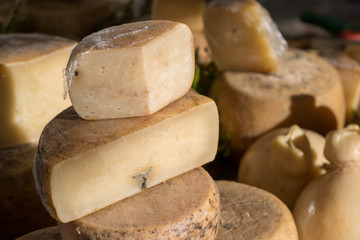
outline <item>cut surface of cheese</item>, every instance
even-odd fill
[[[110,240],[121,239],[136,239],[140,240],[145,239],[214,239],[217,232],[220,220],[220,199],[216,185],[208,173],[200,167],[183,174],[151,188],[146,189],[139,193],[82,218],[68,223],[59,223],[59,229],[63,239],[71,240],[82,239],[94,239],[105,238]]]
[[[139,192],[144,188],[153,186],[173,177],[213,160],[217,151],[218,133],[218,115],[216,106],[213,100],[192,91],[156,113],[149,116],[97,121],[88,121],[79,117],[72,108],[67,109],[50,122],[44,130],[39,143],[39,148],[35,162],[35,177],[38,190],[48,211],[61,222],[68,222],[79,218],[122,199]]]
[[[194,75],[194,46],[192,33],[185,24],[167,21],[154,20],[120,25],[102,30],[85,37],[74,49],[69,60],[66,72],[70,98],[76,112],[84,119],[98,119],[121,118],[136,116],[141,116],[153,113],[182,96],[190,89]]]
[[[203,31],[203,25],[202,14],[205,3],[205,0],[180,0],[182,1],[174,0],[153,0],[152,5],[151,18],[155,20],[167,20],[184,23],[193,31]]]
[[[261,189],[236,182],[220,180],[222,181],[216,181],[220,194],[221,214],[221,223],[215,240],[255,240],[298,240],[297,230],[291,213],[287,207],[277,198],[273,195]]]
[[[39,34],[2,34],[0,37],[0,126],[0,147],[7,147],[32,142],[36,144],[45,125],[58,113],[71,105],[69,98],[64,101],[64,84],[63,71],[65,68],[72,49],[77,44],[74,41],[59,37]]]
[[[33,232],[27,234],[23,236],[16,239],[17,240],[62,240],[57,226],[52,226],[54,227],[50,227],[42,229],[37,230]],[[63,240],[65,240],[64,238]]]
[[[37,148],[37,145],[33,144],[24,144],[19,146],[0,149],[0,224],[1,239],[12,239],[38,229],[55,225],[57,223],[49,215],[44,208],[40,198],[36,191],[32,171],[33,167],[33,163]]]
[[[261,72],[275,72],[279,70],[279,63],[283,54],[287,48],[287,44],[266,10],[257,1],[251,0],[212,0],[205,7],[203,16],[204,26],[204,31],[215,62],[220,70],[246,71]]]
[[[281,71],[276,74],[244,73],[231,71],[225,72],[214,82],[210,93],[216,102],[220,113],[220,121],[222,128],[222,135],[231,137],[231,148],[245,150],[252,144],[256,138],[276,127],[289,127],[295,123],[302,128],[309,129],[324,135],[329,131],[343,127],[345,120],[345,100],[341,80],[335,68],[325,60],[315,54],[298,50],[292,50],[287,52]]]

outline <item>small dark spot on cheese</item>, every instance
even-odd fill
[[[79,76],[79,75],[78,71],[75,71],[74,74],[75,76]]]
[[[202,228],[202,226],[198,223],[196,223],[194,227],[196,229],[197,229],[201,230]]]
[[[235,29],[230,30],[233,32],[231,33],[236,33],[238,31]]]

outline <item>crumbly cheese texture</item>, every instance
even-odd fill
[[[54,227],[50,227],[42,229],[37,230],[33,232],[27,234],[16,239],[17,240],[62,240],[57,226],[52,226]]]
[[[298,240],[298,236],[294,220],[288,208],[277,198],[273,195],[263,190],[250,186],[236,182],[230,181],[216,181],[220,193],[221,213],[221,224],[217,235],[216,240],[275,240]]]
[[[218,115],[217,108],[213,100],[191,91],[189,93],[152,115],[143,117],[128,118],[98,121],[88,121],[79,117],[72,108],[67,109],[50,122],[45,129],[39,142],[39,147],[34,166],[35,178],[38,190],[45,206],[54,218],[62,222],[68,222],[79,218],[141,191],[142,189],[153,186],[208,162],[213,160],[217,151],[218,133]]]
[[[70,98],[76,112],[84,119],[99,119],[122,118],[152,114],[185,94],[190,89],[194,74],[194,46],[192,33],[185,24],[167,21],[148,21],[125,24],[108,28],[92,34],[80,41],[71,54],[66,71]]]
[[[144,190],[140,193],[113,204],[96,212],[77,220],[67,223],[59,223],[59,229],[63,239],[72,240],[76,240],[87,239],[91,240],[100,239],[107,239],[111,240],[120,239],[131,239],[135,240],[150,239],[164,240],[173,239],[214,239],[217,232],[220,221],[220,197],[216,185],[208,173],[200,167],[183,174],[151,188]]]
[[[71,105],[69,98],[64,101],[64,82],[63,73],[72,50],[75,46],[76,42],[63,38],[52,36],[37,34],[1,34],[0,39],[0,124],[0,148],[18,145],[31,142],[37,143],[41,133],[46,124],[58,113]]]
[[[203,17],[205,34],[215,62],[220,70],[246,71],[261,72],[275,72],[279,70],[282,55],[286,50],[287,44],[268,13],[257,1],[251,0],[212,0],[205,6]]]
[[[177,22],[181,22],[185,24],[193,31],[203,31],[203,21],[202,17],[203,9],[205,4],[205,0],[180,0],[182,1],[174,0],[152,0],[152,5],[151,18],[157,20],[168,20]]]
[[[324,135],[329,131],[343,127],[345,120],[345,100],[341,80],[335,68],[324,59],[313,53],[291,49],[284,57],[284,62],[279,73],[273,74],[263,74],[259,73],[227,71],[218,77],[212,86],[211,95],[215,100],[219,109],[223,136],[230,136],[231,148],[245,150],[260,136],[272,129],[279,127],[287,127],[296,124],[302,128],[309,129]]]

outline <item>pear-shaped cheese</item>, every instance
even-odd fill
[[[153,186],[213,160],[217,151],[218,133],[218,115],[217,108],[213,100],[192,91],[156,113],[148,116],[107,120],[90,121],[80,118],[75,112],[73,108],[69,108],[60,114],[47,125],[43,132],[40,140],[34,168],[35,178],[38,190],[45,206],[52,216],[62,222],[67,222],[77,219],[141,191],[142,189]]]

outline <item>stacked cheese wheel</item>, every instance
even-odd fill
[[[35,188],[32,172],[33,161],[41,132],[47,123],[60,111],[70,106],[70,100],[63,100],[63,75],[62,71],[65,67],[71,52],[77,42],[64,38],[40,34],[0,34],[0,152],[0,207],[1,211],[0,218],[0,230],[2,239],[13,239],[18,236],[42,227],[50,226],[56,223],[44,210]],[[36,215],[36,221],[32,218]]]
[[[248,148],[257,138],[272,129],[279,127],[288,127],[294,124],[326,135],[327,131],[343,127],[345,116],[345,104],[342,86],[338,73],[329,63],[315,54],[293,49],[287,50],[286,43],[265,9],[253,0],[242,1],[236,0],[212,0],[206,6],[204,12],[204,30],[216,64],[223,72],[213,85],[211,94],[217,103],[219,109],[223,135],[231,138],[231,147],[235,150],[242,152]]]
[[[60,113],[45,127],[40,138],[34,168],[36,186],[46,209],[58,222],[60,233],[64,239],[214,239],[220,220],[220,201],[216,185],[208,173],[203,170],[200,166],[214,159],[217,150],[218,134],[218,112],[214,101],[193,91],[189,91],[194,73],[194,51],[191,30],[184,24],[167,21],[144,21],[108,28],[85,37],[73,50],[68,63],[66,74],[70,98],[73,106]]]

